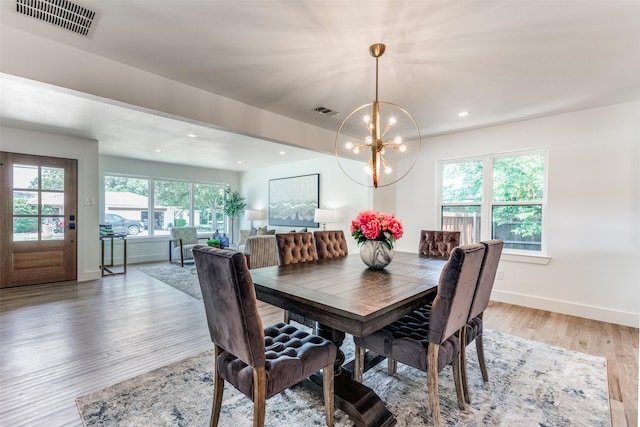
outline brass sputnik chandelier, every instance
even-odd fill
[[[412,116],[403,108],[393,103],[378,100],[378,58],[384,54],[386,46],[381,43],[370,45],[369,51],[376,61],[376,74],[375,101],[357,108],[346,117],[337,132],[335,143],[335,150],[338,163],[345,174],[354,181],[362,185],[377,188],[393,184],[407,175],[414,165],[421,148],[421,138],[418,126]]]

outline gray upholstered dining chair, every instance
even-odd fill
[[[421,230],[419,244],[418,252],[420,256],[433,258],[448,259],[453,249],[460,245],[460,231],[428,230]]]
[[[463,376],[464,394],[466,403],[471,403],[470,400],[467,377],[467,368],[465,347],[475,340],[478,360],[482,376],[484,382],[488,382],[488,374],[484,354],[483,339],[483,314],[488,306],[497,270],[504,244],[502,240],[490,240],[481,242],[486,248],[479,276],[478,282],[466,326],[464,332],[465,346],[463,346],[461,353],[461,372]]]
[[[225,380],[254,401],[253,426],[264,426],[266,400],[322,369],[326,426],[333,426],[334,384],[334,365],[337,349],[332,342],[298,329],[291,325],[280,323],[264,328],[258,310],[254,286],[243,253],[199,245],[193,248],[193,252],[211,338],[215,349],[214,392],[210,427],[216,427],[219,421]]]
[[[385,327],[364,337],[354,337],[356,348],[355,379],[361,382],[363,377],[364,349],[368,349],[389,359],[390,374],[394,374],[397,361],[427,372],[427,384],[430,404],[434,425],[441,426],[441,420],[437,381],[439,372],[447,366],[452,365],[455,387],[460,409],[466,409],[460,366],[460,352],[463,345],[460,341],[461,330],[465,327],[478,280],[486,246],[479,244],[455,247],[441,273],[437,289],[437,293],[432,305],[426,305]]]
[[[328,230],[326,231],[314,231],[314,238],[318,259],[322,259],[343,257],[348,255],[348,247],[343,230]]]
[[[293,232],[289,233],[282,233],[276,234],[276,239],[278,254],[279,265],[285,265],[312,261],[316,261],[318,258],[313,236],[312,232]],[[307,318],[303,315],[285,310],[284,315],[284,320],[286,324],[292,320],[315,329],[315,321]]]

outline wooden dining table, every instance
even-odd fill
[[[317,334],[334,342],[339,349],[336,361],[334,390],[336,406],[346,412],[354,421],[357,426],[378,427],[395,425],[396,419],[375,391],[353,380],[354,361],[345,361],[345,355],[340,349],[346,334],[363,337],[387,325],[427,303],[433,298],[441,271],[446,260],[421,257],[413,253],[395,252],[393,262],[381,270],[370,270],[362,261],[357,253],[345,257],[254,269],[250,270],[258,299],[316,321]],[[374,354],[367,354],[364,371],[384,359]],[[308,385],[320,392],[322,383],[321,376],[313,377]]]

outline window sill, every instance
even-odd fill
[[[506,261],[512,262],[529,263],[533,264],[546,265],[551,261],[551,257],[542,255],[511,253],[507,253],[503,252],[501,256],[501,260]]]

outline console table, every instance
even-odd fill
[[[126,242],[127,244],[126,234],[115,233],[113,234],[108,234],[100,235],[101,247],[101,271],[102,277],[120,274],[126,274],[126,261],[127,263]],[[114,239],[122,239],[123,243],[123,260],[122,271],[115,272],[110,268],[114,268]],[[105,240],[110,240],[110,264],[105,264]]]

